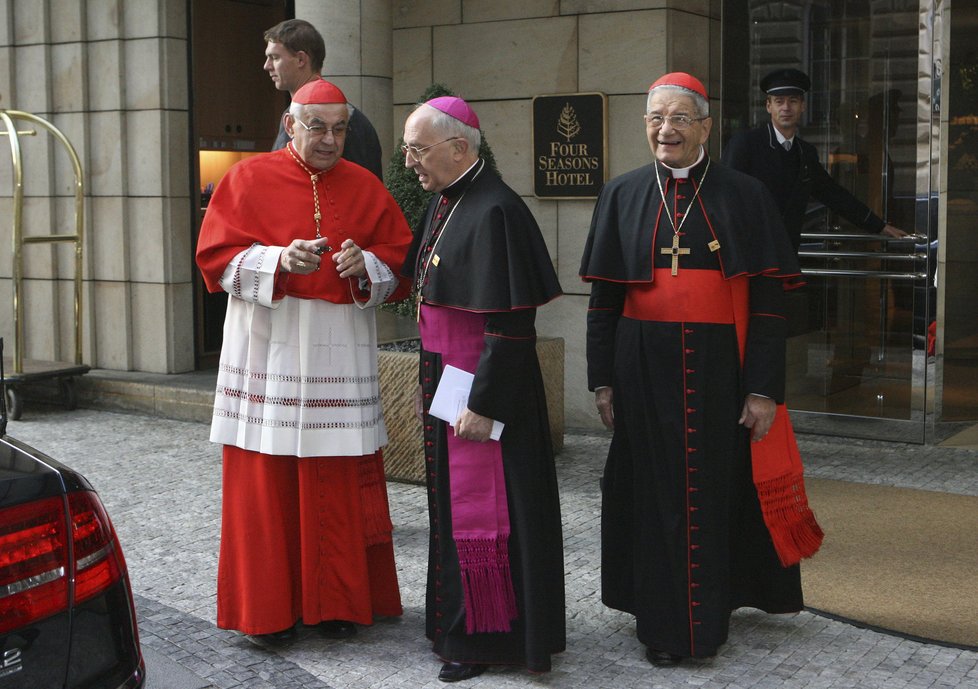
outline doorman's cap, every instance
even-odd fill
[[[810,90],[811,84],[809,77],[805,73],[793,68],[784,68],[770,72],[760,80],[760,89],[768,95],[779,95],[783,96],[796,95],[803,95]]]

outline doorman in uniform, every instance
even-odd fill
[[[766,95],[766,109],[772,119],[760,127],[735,134],[723,151],[721,162],[761,180],[773,194],[782,214],[784,223],[795,251],[799,248],[801,231],[809,199],[814,198],[856,226],[870,233],[880,233],[893,237],[907,236],[905,232],[886,222],[832,178],[821,164],[815,147],[798,135],[801,118],[806,108],[805,97],[811,86],[809,77],[798,69],[786,68],[768,73],[760,82],[760,88]]]

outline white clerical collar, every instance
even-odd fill
[[[774,130],[777,139],[779,143],[783,146],[786,141],[789,141],[793,143],[794,135],[789,139],[785,137],[777,127],[772,127]]]
[[[472,170],[481,160],[481,158],[477,158],[475,162],[460,175],[450,184],[445,187],[448,188],[452,186],[468,174],[468,172]]]
[[[705,158],[705,152],[703,147],[701,144],[699,151],[699,155],[696,161],[688,167],[682,168],[673,168],[663,164],[671,173],[673,178],[680,179],[685,179],[689,177],[691,169],[700,163]]]

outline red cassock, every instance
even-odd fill
[[[402,612],[391,539],[391,526],[381,452],[365,457],[302,458],[261,454],[225,445],[224,456],[221,548],[218,575],[218,627],[260,635],[288,628],[299,619],[308,625],[336,619],[371,625],[374,616],[399,616]]]
[[[218,187],[207,210],[197,249],[197,261],[209,290],[230,292],[211,437],[224,445],[222,531],[218,581],[218,626],[261,635],[286,629],[299,620],[309,625],[335,618],[369,625],[375,617],[402,614],[394,562],[389,511],[381,450],[387,439],[380,407],[372,310],[354,305],[372,298],[355,280],[340,279],[327,252],[320,270],[304,277],[277,270],[280,251],[295,238],[316,238],[314,186],[318,192],[322,231],[335,253],[348,237],[369,254],[365,257],[398,275],[411,235],[402,213],[381,183],[367,170],[343,160],[313,180],[285,149],[247,159],[230,170]],[[394,278],[384,296],[394,300],[405,295],[408,287]]]

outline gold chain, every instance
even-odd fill
[[[314,219],[316,227],[316,232],[315,239],[321,238],[321,232],[320,225],[321,221],[320,200],[317,185],[319,174],[311,172],[309,168],[302,162],[293,150],[291,141],[286,146],[286,148],[292,158],[310,177],[313,192],[314,202]]]

